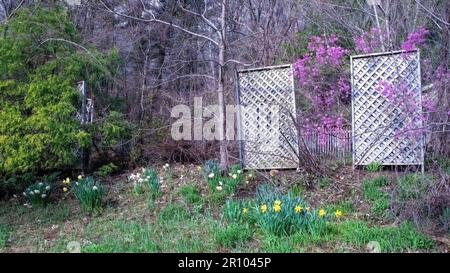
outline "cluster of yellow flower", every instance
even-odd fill
[[[273,212],[277,213],[281,212],[282,208],[282,202],[279,200],[275,200],[273,205],[272,208]],[[301,205],[295,205],[294,210],[295,214],[299,214],[304,211],[308,212],[311,210],[310,207],[303,208]],[[265,204],[261,204],[260,209],[261,213],[267,213],[268,211],[268,206]],[[343,216],[343,212],[339,209],[335,211],[334,215],[337,219],[338,218]],[[325,217],[327,214],[326,210],[322,209],[320,209],[318,213],[319,217]],[[248,212],[248,208],[244,208],[243,211],[244,213]]]
[[[71,179],[68,177],[62,181],[63,186],[64,185],[62,189],[64,191],[62,192],[67,192],[68,190],[67,185],[68,187],[71,183]],[[77,179],[80,180],[83,178],[82,175],[78,175]]]

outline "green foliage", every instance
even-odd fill
[[[216,243],[221,246],[226,247],[234,247],[240,244],[244,243],[252,238],[253,232],[251,228],[250,228],[248,224],[241,224],[233,223],[227,226],[221,226],[215,230],[214,238]]]
[[[213,176],[219,176],[220,174],[220,169],[218,161],[214,159],[209,159],[211,160],[207,160],[203,165],[203,168],[202,168],[204,176],[207,178],[208,178],[211,173],[215,175]]]
[[[18,175],[72,167],[77,161],[77,151],[81,148],[89,148],[93,136],[81,127],[75,115],[80,105],[79,95],[75,87],[78,81],[85,80],[93,93],[97,91],[118,65],[118,53],[102,54],[90,49],[90,53],[81,52],[73,43],[79,43],[75,25],[71,22],[66,10],[62,8],[45,9],[38,7],[28,8],[22,8],[4,24],[0,25],[0,96],[0,165],[0,173],[9,178]],[[5,189],[10,183],[3,184]]]
[[[102,201],[104,194],[104,190],[101,184],[92,177],[82,178],[77,180],[73,185],[73,190],[76,197],[80,203],[82,209],[86,211],[91,213],[100,211],[102,207]]]
[[[153,169],[145,169],[144,173],[143,174],[145,178],[145,180],[144,180],[146,185],[149,190],[150,194],[155,197],[160,195],[160,183],[159,178],[157,172]]]
[[[126,121],[124,115],[116,111],[111,111],[100,128],[100,130],[102,137],[102,144],[105,146],[114,146],[119,144],[122,140],[130,138],[133,130],[133,126],[130,122]]]
[[[6,225],[0,224],[0,250],[4,248],[5,247],[10,235],[10,230]]]
[[[390,208],[390,196],[380,188],[388,184],[388,178],[381,176],[373,179],[369,180],[363,182],[363,192],[364,198],[372,203],[372,211],[375,215],[380,216],[384,214],[386,210]]]
[[[257,224],[265,231],[279,236],[288,235],[303,230],[313,234],[322,232],[325,227],[327,217],[324,215],[319,216],[319,213],[310,209],[308,205],[299,197],[294,197],[290,193],[283,195],[269,185],[263,185],[258,188],[257,193],[257,203],[259,204],[257,218]]]
[[[396,188],[399,200],[403,201],[422,198],[427,192],[428,187],[432,182],[432,178],[418,174],[407,174],[409,175],[400,176],[397,180],[397,188]]]
[[[445,207],[444,209],[443,207],[442,213],[439,217],[440,223],[442,226],[444,231],[450,232],[450,207]]]
[[[105,177],[114,173],[118,168],[115,164],[111,162],[111,163],[106,164],[100,167],[95,173],[97,175],[103,177]]]
[[[215,203],[221,203],[229,196],[235,193],[239,184],[241,183],[244,177],[243,172],[240,166],[236,165],[231,168],[227,176],[222,176],[215,161],[207,161],[203,169],[211,194],[211,200]]]
[[[44,206],[49,200],[50,195],[51,191],[51,187],[49,183],[45,182],[39,182],[29,186],[23,193],[24,196],[29,200],[31,204],[39,206]]]
[[[360,247],[364,247],[371,241],[375,241],[380,244],[382,252],[387,252],[414,251],[424,249],[430,249],[434,247],[434,242],[425,236],[417,232],[411,224],[405,223],[398,227],[369,227],[366,223],[359,221],[349,221],[342,224],[338,227],[342,235],[344,241]]]
[[[382,164],[378,162],[373,162],[371,163],[366,166],[366,170],[370,172],[377,172],[381,170],[382,166]]]
[[[201,202],[202,200],[199,187],[197,185],[193,184],[191,185],[185,185],[181,187],[180,192],[181,195],[187,203],[192,204],[197,204]]]
[[[256,221],[256,211],[257,211],[255,202],[252,200],[230,200],[232,199],[226,201],[225,205],[224,205],[222,217],[226,222],[231,223],[244,223],[244,222],[252,224]]]

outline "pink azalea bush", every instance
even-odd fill
[[[310,135],[313,131],[319,134],[319,143],[324,144],[328,135],[332,130],[335,134],[340,131],[348,121],[340,114],[339,105],[339,101],[344,101],[349,99],[350,91],[349,74],[345,71],[345,59],[349,52],[338,45],[338,40],[336,36],[325,37],[323,36],[313,36],[308,44],[308,48],[309,52],[294,63],[294,75],[298,80],[300,86],[304,91],[311,104],[311,109],[302,120],[303,131]]]

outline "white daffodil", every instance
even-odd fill
[[[46,186],[45,190],[46,188],[46,190],[50,190],[50,186]]]
[[[44,198],[48,195],[45,194],[42,194],[41,197]]]
[[[41,192],[38,190],[34,190],[35,195],[36,194],[39,194]]]
[[[241,174],[242,171],[241,170],[237,170],[237,174]]]
[[[209,178],[213,178],[214,177],[214,173],[210,173],[208,176]]]
[[[98,190],[98,187],[94,185],[92,189],[95,191]]]
[[[233,179],[237,179],[237,175],[235,174],[233,174],[232,177]]]
[[[222,186],[218,186],[215,188],[219,191],[222,191],[223,190]]]
[[[41,182],[40,181],[38,185],[41,186],[44,184]]]
[[[34,192],[32,191],[28,194],[33,195],[34,195]]]
[[[23,196],[26,196],[27,195],[26,192],[23,192]]]
[[[82,179],[82,175],[78,175],[77,179],[78,177],[78,180],[80,180]]]
[[[223,185],[222,181],[219,181],[219,185],[223,186],[221,185]]]

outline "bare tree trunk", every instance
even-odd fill
[[[144,59],[143,70],[143,76],[141,89],[140,100],[140,109],[141,113],[140,114],[140,121],[143,121],[145,116],[144,101],[144,94],[147,87],[146,86],[147,76],[148,58],[149,60],[148,50],[146,50],[145,61]]]
[[[225,134],[226,130],[225,113],[224,86],[225,68],[225,55],[226,47],[225,43],[226,39],[226,0],[222,0],[221,23],[221,32],[219,44],[219,64],[218,87],[218,103],[219,107],[220,129],[220,166],[221,170],[226,170],[228,165],[227,146],[227,142]]]

